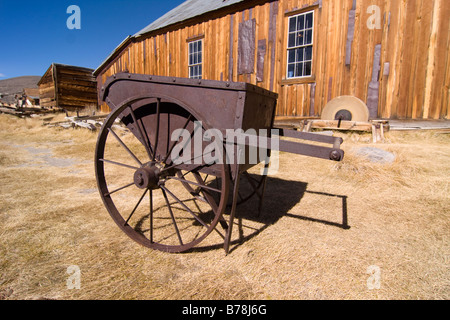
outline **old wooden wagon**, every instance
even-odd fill
[[[166,252],[183,252],[199,244],[214,230],[223,240],[225,251],[228,253],[237,204],[247,200],[255,194],[259,196],[261,205],[264,193],[271,151],[275,149],[282,151],[325,159],[340,161],[345,154],[340,148],[342,138],[285,130],[276,130],[274,136],[273,125],[278,94],[247,83],[143,75],[139,74],[119,73],[109,78],[101,89],[102,98],[112,110],[105,122],[99,135],[95,158],[96,176],[101,197],[110,215],[121,229],[132,239],[145,246]],[[248,193],[240,193],[240,177],[246,178],[252,187]],[[259,164],[264,173],[256,177],[248,174],[248,170]],[[279,136],[289,137],[289,140],[279,140]]]

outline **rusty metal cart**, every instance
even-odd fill
[[[96,178],[101,198],[114,221],[132,239],[145,246],[167,252],[184,252],[197,245],[213,232],[218,234],[223,240],[225,252],[229,251],[232,229],[237,205],[257,194],[262,204],[267,175],[256,176],[248,174],[248,170],[258,165],[265,169],[269,167],[270,153],[275,145],[281,151],[336,161],[342,160],[344,153],[340,148],[343,139],[329,136],[279,129],[279,136],[290,139],[276,139],[272,134],[277,98],[277,94],[247,83],[214,81],[120,73],[108,78],[101,90],[101,97],[112,110],[104,123],[98,138],[95,155]],[[240,178],[245,178],[251,187],[246,193],[240,191]],[[263,148],[256,160],[249,158],[251,147]],[[258,140],[252,139],[251,130],[255,130],[258,139],[264,139],[266,145],[258,145]],[[224,140],[207,136],[212,132],[223,133]],[[230,130],[235,133],[236,141],[227,140],[226,133]],[[202,148],[193,148],[196,141]],[[264,137],[259,132],[268,132]],[[212,140],[216,147],[211,149]]]

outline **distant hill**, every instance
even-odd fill
[[[41,78],[40,76],[23,76],[2,80],[0,80],[0,93],[3,97],[0,100],[6,103],[14,103],[14,95],[18,93],[22,93],[24,88],[38,88],[37,84]]]

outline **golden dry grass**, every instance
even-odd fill
[[[0,299],[277,299],[450,299],[449,240],[449,213],[450,139],[448,135],[431,132],[389,132],[387,143],[374,146],[395,153],[397,159],[391,164],[374,164],[355,154],[355,147],[372,146],[369,135],[343,134],[346,157],[341,164],[288,154],[281,154],[279,174],[269,177],[261,217],[256,215],[257,199],[239,206],[231,253],[227,257],[222,249],[213,247],[182,254],[168,254],[141,247],[123,234],[111,220],[97,192],[93,162],[97,134],[81,129],[62,129],[43,127],[38,119],[20,119],[0,114]],[[80,266],[82,288],[70,290],[67,286],[67,268],[72,265]],[[372,277],[368,270],[370,266],[377,266],[380,273],[379,289],[369,289]],[[221,239],[211,234],[208,244],[219,244]],[[348,229],[342,222],[348,220]]]

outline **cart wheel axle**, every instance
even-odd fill
[[[160,179],[160,170],[154,165],[150,165],[152,166],[144,166],[136,171],[134,175],[134,182],[137,187],[141,189],[151,189],[153,190],[158,188],[158,184]]]

